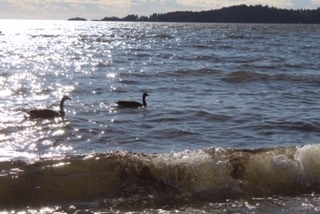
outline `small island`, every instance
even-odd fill
[[[79,17],[76,17],[68,19],[68,21],[87,21],[87,19]]]

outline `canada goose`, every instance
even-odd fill
[[[60,105],[60,111],[58,112],[53,110],[47,109],[34,109],[27,112],[30,116],[30,118],[36,118],[49,119],[57,117],[63,117],[65,116],[64,107],[64,101],[66,100],[70,100],[72,99],[65,95],[61,100]]]
[[[118,104],[118,107],[123,108],[139,108],[143,107],[146,108],[147,106],[146,100],[146,96],[149,96],[148,93],[143,93],[142,98],[142,104],[138,102],[134,101],[117,101],[116,104]]]

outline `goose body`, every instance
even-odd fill
[[[115,103],[119,106],[117,107],[124,108],[146,108],[147,106],[146,100],[146,96],[149,96],[148,93],[144,93],[142,96],[142,103],[135,101],[118,101]]]
[[[36,118],[49,119],[57,117],[63,117],[65,116],[64,107],[64,101],[66,100],[70,100],[72,99],[67,96],[63,96],[63,97],[60,103],[60,111],[58,112],[53,110],[47,109],[37,109],[31,110],[28,112],[27,112],[30,116],[30,118]]]

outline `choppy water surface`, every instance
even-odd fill
[[[1,188],[4,194],[0,198],[2,209],[42,210],[72,212],[77,210],[151,212],[306,212],[312,213],[319,210],[320,147],[319,142],[320,68],[319,53],[320,25],[292,25],[152,23],[85,22],[0,20],[0,158]],[[30,109],[47,107],[58,110],[61,97],[66,94],[73,98],[65,103],[67,115],[64,119],[46,120],[30,120],[25,112]],[[142,92],[149,92],[147,109],[119,109],[114,102],[118,100],[131,99],[141,101]],[[67,186],[75,191],[65,190]]]

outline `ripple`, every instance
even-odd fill
[[[10,27],[1,37],[0,46],[1,53],[0,96],[0,147],[8,151],[8,156],[25,158],[29,154],[37,157],[72,154],[84,154],[117,150],[128,150],[136,152],[168,152],[213,147],[252,148],[284,145],[315,144],[319,139],[318,109],[320,101],[318,70],[319,65],[316,35],[319,29],[302,26],[296,29],[290,26],[176,23],[106,23],[88,22],[84,23],[25,21],[17,22],[9,21],[15,28]],[[59,97],[67,93],[74,99],[66,105],[67,115],[64,121],[29,121],[24,116],[24,110],[43,107],[59,108]],[[116,108],[115,101],[121,99],[140,100],[143,91],[150,93],[148,109],[130,110],[121,110]]]

